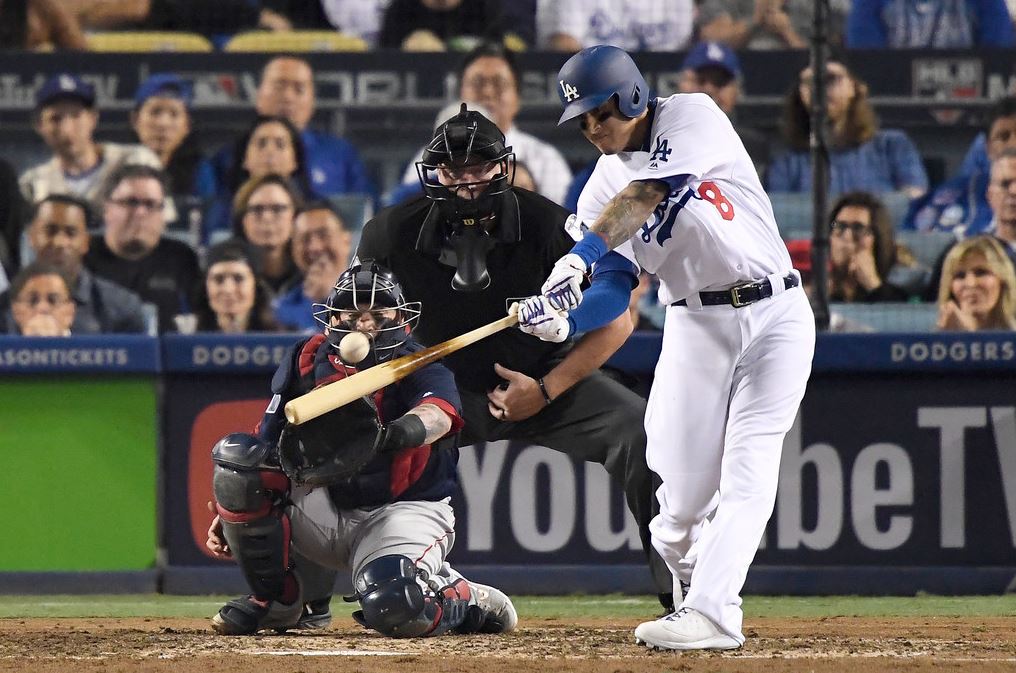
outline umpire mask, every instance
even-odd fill
[[[505,146],[505,137],[494,123],[478,112],[468,110],[464,102],[459,113],[438,127],[432,140],[424,151],[423,159],[416,164],[418,175],[427,197],[435,202],[446,225],[446,241],[455,254],[457,271],[451,285],[457,290],[478,291],[488,287],[490,280],[486,263],[487,254],[495,244],[484,224],[500,211],[503,196],[513,184],[515,161],[511,148]]]
[[[360,370],[392,359],[398,349],[409,337],[419,320],[421,302],[406,302],[400,286],[390,270],[375,262],[368,260],[352,266],[341,274],[328,298],[324,304],[314,304],[314,318],[323,325],[326,338],[333,349],[339,353],[341,340],[351,332],[361,332],[368,336],[370,348],[366,357],[358,363],[349,362]],[[373,324],[369,331],[364,331],[366,313]]]

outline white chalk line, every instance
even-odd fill
[[[355,650],[284,650],[272,651],[261,650],[248,653],[237,653],[242,654],[281,656],[418,656],[418,653],[383,651]]]

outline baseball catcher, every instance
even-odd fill
[[[351,572],[355,599],[361,607],[353,616],[361,625],[392,637],[432,636],[447,632],[505,633],[514,629],[518,618],[510,599],[499,590],[466,580],[445,561],[454,543],[454,514],[449,502],[456,485],[457,450],[450,438],[461,429],[460,400],[451,373],[441,364],[430,364],[374,394],[298,426],[287,425],[283,409],[287,401],[312,389],[421,348],[409,338],[421,311],[418,303],[408,303],[390,270],[366,260],[343,273],[315,317],[324,325],[322,333],[296,343],[271,380],[273,397],[255,434],[229,434],[213,447],[215,515],[206,545],[218,558],[236,558],[250,587],[252,594],[228,602],[211,620],[219,634],[245,635],[268,629],[280,631],[297,627],[305,610],[302,582],[289,557],[292,550],[323,567]],[[363,360],[354,364],[339,357],[341,340],[356,331],[366,336],[371,344]]]

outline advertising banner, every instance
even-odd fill
[[[757,564],[823,566],[1016,566],[1016,374],[1009,335],[993,336],[876,335],[852,340],[852,349],[837,337],[822,336],[813,376],[798,420],[785,441],[776,507],[757,559]],[[511,441],[462,448],[459,463],[461,492],[455,501],[458,536],[453,558],[460,565],[495,564],[537,566],[643,563],[637,532],[620,494],[599,465],[581,463],[548,449]],[[269,366],[251,374],[215,375],[193,361],[196,342],[182,343],[180,354],[165,353],[164,361],[181,365],[166,374],[164,429],[167,488],[165,527],[169,564],[218,564],[203,551],[211,488],[210,446],[226,432],[251,430],[268,403]],[[648,371],[660,346],[658,334],[630,341],[617,359],[636,371]],[[248,342],[244,350],[224,350],[243,359],[275,342]],[[204,344],[210,354],[224,344]]]

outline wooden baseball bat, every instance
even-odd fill
[[[518,322],[517,314],[513,313],[505,317],[430,347],[369,368],[344,379],[326,385],[291,400],[285,406],[284,411],[289,422],[298,425],[347,404],[353,400],[372,393],[449,354],[514,325]]]

